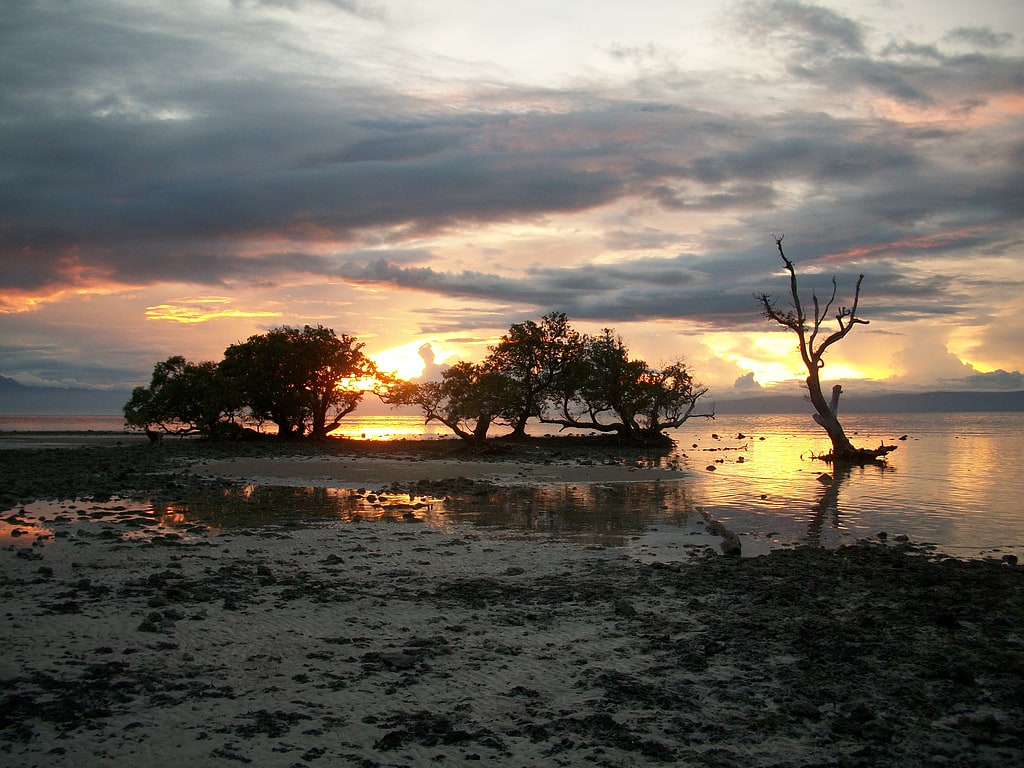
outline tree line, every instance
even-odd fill
[[[572,327],[564,313],[553,312],[540,319],[512,325],[481,363],[460,362],[444,371],[440,381],[407,382],[378,370],[355,338],[320,326],[279,327],[227,348],[222,362],[191,363],[178,355],[156,365],[149,387],[137,387],[124,408],[127,428],[144,429],[155,439],[164,434],[201,434],[213,438],[238,436],[252,424],[276,423],[279,435],[325,437],[372,391],[389,405],[418,405],[427,420],[441,422],[466,442],[484,442],[492,425],[510,426],[513,437],[523,437],[529,420],[616,435],[622,443],[651,445],[671,442],[663,432],[693,417],[714,418],[711,412],[695,413],[699,399],[708,393],[680,359],[658,368],[631,357],[624,341],[609,328],[596,335],[581,334]],[[779,307],[770,293],[754,294],[765,318],[797,334],[799,355],[809,375],[805,379],[814,419],[829,435],[833,450],[820,458],[840,465],[880,461],[897,446],[881,444],[872,450],[852,445],[837,416],[842,386],[835,385],[826,401],[820,375],[826,351],[866,321],[858,313],[862,275],[857,279],[851,306],[836,306],[838,286],[835,276],[824,304],[813,290],[811,310],[801,300],[795,265],[785,254],[780,235],[773,237],[789,281],[789,306]],[[825,324],[834,319],[838,330],[828,331]]]
[[[438,421],[468,443],[482,443],[493,425],[510,428],[512,437],[524,437],[530,420],[615,435],[624,444],[658,444],[670,442],[664,430],[677,427],[693,416],[712,417],[712,413],[696,413],[698,402],[707,392],[680,359],[656,368],[630,354],[626,342],[609,328],[594,336],[575,331],[564,313],[552,312],[537,320],[513,324],[481,362],[459,362],[443,371],[440,381],[408,382],[378,370],[356,338],[322,326],[278,327],[226,348],[222,361],[193,363],[177,355],[155,365],[149,386],[135,388],[124,410],[127,428],[145,430],[150,436],[199,434],[212,439],[237,438],[249,429],[273,422],[280,437],[325,437],[371,393],[391,406],[419,406],[427,422]]]

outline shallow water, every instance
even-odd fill
[[[885,466],[857,468],[825,485],[818,477],[832,468],[810,457],[829,450],[824,434],[809,418],[789,416],[734,416],[690,422],[674,434],[678,448],[650,462],[683,469],[677,482],[550,486],[512,489],[459,499],[412,497],[401,494],[355,493],[348,489],[251,486],[214,495],[196,496],[183,505],[153,505],[132,511],[170,528],[201,524],[218,530],[240,525],[288,525],[310,520],[417,522],[439,527],[469,525],[501,535],[540,535],[567,538],[582,544],[625,547],[642,557],[664,557],[717,543],[707,535],[709,520],[717,521],[740,538],[745,556],[802,543],[836,546],[866,539],[907,537],[913,543],[934,545],[939,552],[965,558],[1024,555],[1024,483],[1019,457],[1024,454],[1024,413],[973,413],[965,414],[850,415],[843,421],[856,444],[872,447],[881,442],[899,445]],[[403,436],[413,427],[408,416],[390,426],[376,417],[375,427]],[[44,523],[30,531],[21,524],[21,542],[49,532]],[[12,526],[0,523],[0,539],[10,541]]]
[[[856,445],[873,447],[882,442],[899,446],[884,467],[855,468],[830,489],[817,479],[829,467],[808,457],[829,450],[823,432],[808,419],[804,422],[785,416],[731,417],[714,421],[714,429],[723,439],[710,441],[723,447],[746,446],[746,450],[721,452],[714,473],[703,468],[712,464],[705,426],[688,431],[698,439],[679,439],[688,467],[695,471],[691,495],[710,515],[754,543],[814,541],[835,545],[885,532],[891,537],[903,534],[915,542],[936,544],[940,551],[963,557],[1024,553],[1024,476],[1020,471],[1020,457],[1024,452],[1024,413],[975,413],[967,414],[851,415],[843,420]],[[698,441],[699,450],[688,447]]]

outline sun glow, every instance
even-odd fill
[[[763,387],[769,387],[786,382],[803,381],[807,375],[800,359],[794,335],[777,333],[708,334],[701,341],[717,358],[730,362],[745,373],[753,373],[755,381]],[[891,375],[891,371],[883,365],[847,360],[834,354],[822,370],[822,377],[828,381],[847,380],[881,379]]]
[[[391,374],[408,381],[423,377],[430,378],[445,361],[459,356],[457,351],[435,339],[425,340],[420,339],[405,344],[368,355],[381,372]]]

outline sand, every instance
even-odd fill
[[[666,561],[641,563],[621,550],[475,528],[433,526],[416,517],[262,525],[220,530],[160,519],[135,500],[114,498],[27,503],[6,516],[13,535],[0,551],[3,656],[0,662],[0,764],[14,766],[168,765],[355,766],[437,765],[968,766],[1021,764],[1024,752],[1024,569],[1012,563],[936,560],[905,545],[869,544],[833,551],[805,547],[756,558],[726,558],[699,548]],[[331,477],[367,483],[398,470],[370,458],[278,458],[278,481]],[[220,478],[271,477],[272,468],[249,459],[189,465]],[[515,478],[527,470],[489,466],[481,476]],[[327,461],[367,471],[358,480]],[[467,462],[456,478],[476,472]]]

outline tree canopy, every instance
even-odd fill
[[[414,405],[420,407],[427,423],[434,421],[442,423],[456,435],[466,441],[479,444],[485,441],[487,433],[497,414],[506,409],[513,390],[510,380],[490,366],[462,361],[445,370],[440,381],[430,381],[419,384],[406,382],[391,389],[386,399],[392,405]]]
[[[713,419],[713,412],[694,414],[699,399],[709,391],[697,382],[680,359],[656,369],[642,359],[632,358],[624,341],[610,329],[604,329],[598,336],[585,336],[578,353],[555,380],[553,402],[541,417],[541,421],[569,427],[616,434],[623,443],[654,444],[665,442],[664,430],[677,427],[693,416]]]
[[[136,387],[123,409],[127,426],[152,432],[181,435],[202,434],[212,437],[218,434],[225,420],[229,420],[235,408],[219,374],[217,362],[190,363],[182,356],[172,356],[165,361],[155,364],[149,387]]]
[[[665,429],[677,427],[693,416],[713,417],[712,413],[694,413],[698,402],[707,392],[680,360],[657,368],[631,356],[625,342],[609,328],[595,337],[575,331],[564,313],[552,312],[537,320],[513,324],[480,363],[462,361],[444,371],[439,381],[407,382],[381,372],[363,353],[363,345],[353,337],[322,326],[278,327],[229,346],[219,362],[190,363],[178,355],[156,365],[150,386],[137,388],[123,410],[128,427],[170,434],[203,434],[212,438],[239,432],[246,424],[274,423],[280,436],[326,437],[373,390],[386,404],[419,406],[428,422],[437,421],[468,442],[483,443],[494,424],[510,426],[513,437],[524,437],[529,420],[616,435],[621,442],[636,444],[666,443]]]
[[[573,329],[564,313],[549,313],[538,322],[528,321],[512,325],[480,364],[460,363],[445,371],[441,381],[402,385],[387,398],[391,404],[419,405],[428,420],[445,424],[458,436],[470,442],[483,442],[492,423],[504,423],[512,428],[511,438],[523,436],[529,419],[570,429],[583,429],[616,435],[621,442],[633,444],[662,444],[669,441],[663,430],[677,427],[693,416],[713,418],[713,413],[694,414],[698,401],[708,390],[695,381],[683,362],[677,361],[656,369],[643,360],[631,358],[624,341],[607,328],[598,336],[584,335]]]
[[[273,421],[282,437],[308,435],[322,438],[340,425],[342,419],[355,409],[366,393],[363,382],[372,381],[377,369],[362,352],[363,345],[353,337],[323,327],[306,325],[301,328],[282,326],[228,347],[220,363],[189,363],[179,355],[156,365],[150,387],[137,387],[124,409],[127,426],[176,434],[203,434],[214,438],[225,431],[224,423]]]

